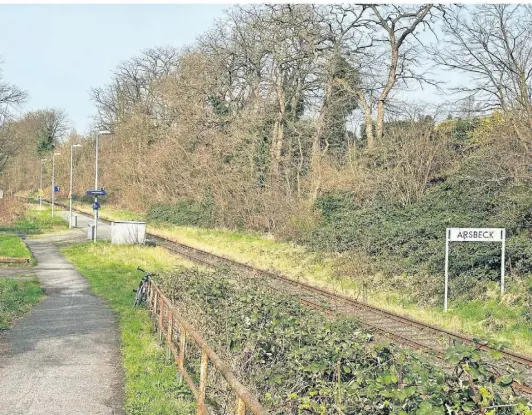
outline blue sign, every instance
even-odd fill
[[[107,194],[105,190],[101,189],[99,190],[88,190],[86,193],[86,195],[93,196],[104,196]]]
[[[100,204],[98,202],[94,202],[92,205],[93,210],[98,210],[100,208]]]
[[[58,186],[54,186],[53,190],[55,191],[53,192],[59,192],[60,191],[60,187]]]

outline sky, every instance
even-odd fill
[[[4,5],[0,6],[0,58],[4,63],[0,65],[4,81],[14,84],[28,92],[29,97],[25,105],[21,108],[22,112],[46,108],[57,108],[65,110],[73,127],[80,133],[87,133],[95,110],[90,100],[90,88],[104,85],[110,81],[112,71],[120,63],[151,47],[171,45],[178,48],[193,43],[196,37],[211,27],[216,19],[223,16],[223,12],[229,5],[172,4],[104,5],[69,5],[65,4],[45,5]]]
[[[120,63],[139,54],[144,49],[160,46],[180,47],[192,44],[198,36],[208,30],[230,5],[184,4],[137,4],[133,5],[87,4],[62,4],[40,5],[19,4],[9,5],[0,3],[0,59],[4,62],[0,66],[4,81],[14,84],[28,92],[29,96],[26,104],[19,109],[19,113],[46,108],[57,108],[66,111],[72,126],[78,133],[85,134],[89,132],[92,117],[96,110],[90,99],[90,88],[105,86],[111,79],[112,72]],[[398,97],[415,102],[441,102],[444,98],[431,87],[421,91],[418,85],[413,85],[410,91],[399,93]],[[437,77],[448,85],[459,80],[463,82],[463,75],[452,72],[437,70]]]

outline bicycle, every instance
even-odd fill
[[[133,307],[141,306],[139,305],[146,303],[147,299],[150,278],[159,275],[143,270],[140,266],[136,269],[145,273],[144,277],[140,281],[138,289],[134,290],[136,294]]]

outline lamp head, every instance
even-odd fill
[[[110,135],[112,134],[111,131],[107,130],[100,130],[99,132],[98,130],[98,135]]]

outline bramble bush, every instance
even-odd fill
[[[220,356],[229,363],[242,382],[247,385],[272,414],[434,414],[531,414],[525,400],[516,398],[509,387],[513,379],[508,373],[502,373],[498,376],[490,374],[475,347],[459,346],[447,350],[448,363],[455,369],[451,371],[444,371],[430,364],[425,358],[409,353],[391,344],[375,341],[371,333],[361,329],[355,320],[343,317],[329,318],[318,312],[302,306],[296,298],[281,294],[261,281],[242,277],[227,270],[219,269],[213,273],[192,269],[180,269],[161,278],[158,282],[184,316],[195,325]],[[216,413],[227,413],[227,399],[221,391],[219,379],[210,373],[209,404],[216,409]]]
[[[192,200],[181,200],[174,205],[161,204],[153,205],[147,213],[147,220],[151,222],[160,223],[167,223],[175,225],[188,226],[210,227],[214,226],[213,213],[213,208],[212,203],[206,202],[202,203]]]

